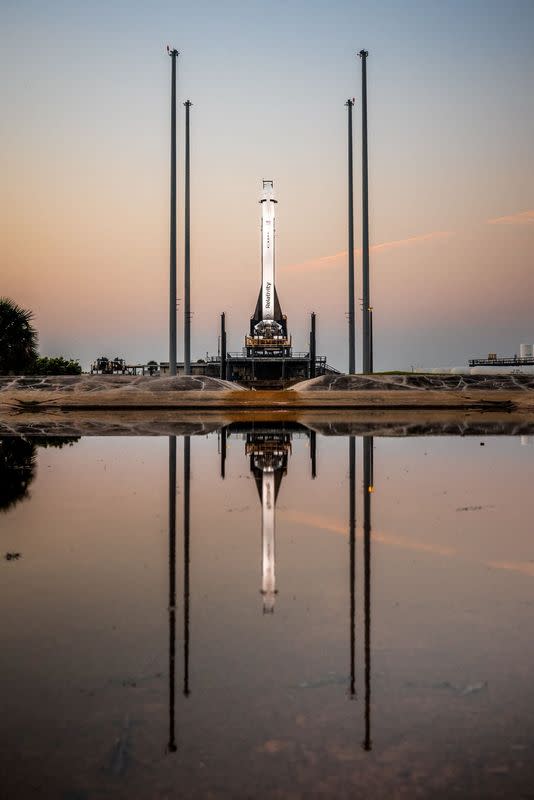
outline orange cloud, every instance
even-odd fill
[[[516,225],[534,224],[534,210],[526,210],[528,211],[519,212],[509,215],[487,220],[487,223],[493,225],[497,224]]]
[[[518,562],[498,561],[496,562],[488,562],[487,566],[491,568],[507,570],[534,577],[534,563],[530,562]]]
[[[371,535],[374,542],[413,551],[427,553],[444,557],[461,557],[455,549],[435,543],[423,542],[388,533],[373,530]],[[348,523],[318,514],[295,511],[279,511],[279,515],[291,521],[321,530],[348,536]],[[466,560],[470,563],[476,563],[494,569],[510,571],[529,576],[534,578],[534,562],[489,561],[489,562]],[[356,531],[357,538],[361,539],[363,534],[360,529]]]
[[[449,238],[455,234],[450,231],[437,231],[410,237],[403,239],[371,245],[370,252],[381,252],[387,250],[418,244],[431,240]],[[348,251],[344,250],[334,254],[325,256],[288,266],[284,269],[318,269],[329,266],[338,266],[347,259]],[[354,252],[356,257],[362,254],[361,248],[356,248]]]
[[[407,538],[374,530],[372,534],[373,541],[405,549],[429,553],[442,556],[452,556],[456,554],[454,549],[433,543],[422,542]],[[320,515],[296,511],[278,512],[291,521],[323,530],[348,536],[348,524]],[[363,533],[358,529],[357,535],[360,539]]]

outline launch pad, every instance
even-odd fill
[[[226,353],[226,336],[224,315],[222,315],[221,334],[221,377],[248,387],[269,389],[284,388],[300,381],[337,371],[327,365],[325,356],[316,356],[315,314],[311,315],[309,351],[293,353],[292,339],[288,332],[287,318],[282,312],[275,281],[276,203],[273,181],[264,179],[260,201],[261,209],[261,274],[262,282],[254,312],[250,320],[249,332],[245,337],[242,353]]]
[[[326,374],[327,369],[326,358],[322,357],[315,362],[315,376],[313,373],[313,366],[307,353],[292,354],[284,358],[277,358],[249,357],[234,353],[227,356],[227,380],[234,381],[248,388],[267,389],[281,389],[318,375]]]

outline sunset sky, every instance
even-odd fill
[[[371,267],[371,293],[375,323],[375,368],[461,366],[469,356],[518,351],[520,341],[534,343],[534,9],[532,0],[349,1],[181,2],[3,0],[0,39],[2,205],[0,293],[35,311],[41,354],[78,357],[86,367],[97,355],[122,356],[131,362],[168,359],[169,110],[170,66],[166,44],[179,48],[179,298],[183,293],[183,100],[192,100],[192,357],[217,352],[219,313],[227,311],[229,350],[240,350],[260,286],[259,199],[262,179],[273,179],[277,196],[277,289],[297,351],[306,349],[309,311],[318,314],[318,349],[337,368],[347,368],[347,258],[346,99],[355,97],[355,219],[357,298],[361,297],[360,132],[360,48],[368,49]],[[179,354],[181,358],[183,319],[179,314]],[[358,326],[358,367],[362,349]]]

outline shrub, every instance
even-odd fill
[[[82,371],[81,366],[77,360],[69,359],[68,360],[61,356],[57,357],[37,357],[34,363],[33,372],[36,375],[79,375]]]

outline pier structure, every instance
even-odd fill
[[[469,367],[483,366],[494,367],[498,367],[505,366],[509,367],[534,366],[534,357],[530,356],[522,357],[517,355],[506,357],[498,357],[494,354],[490,354],[487,358],[477,358],[469,359],[468,362]]]

